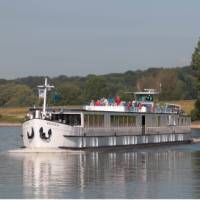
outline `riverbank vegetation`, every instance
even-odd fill
[[[146,70],[129,71],[124,73],[116,73],[103,75],[99,76],[95,75],[89,75],[85,77],[68,77],[63,75],[55,78],[49,78],[49,82],[55,86],[54,90],[48,93],[48,106],[85,105],[92,99],[96,100],[103,97],[114,97],[118,94],[122,99],[131,100],[134,96],[128,92],[142,90],[145,88],[154,88],[160,92],[159,99],[161,102],[166,101],[174,103],[180,103],[188,115],[194,106],[194,101],[197,97],[196,83],[197,79],[195,72],[191,67],[178,67],[169,69],[161,68],[153,68]],[[27,77],[25,78],[20,78],[12,80],[0,80],[0,122],[22,122],[27,111],[28,111],[28,107],[34,106],[42,106],[42,99],[38,99],[37,86],[44,82],[44,77]]]
[[[192,55],[192,59],[191,66],[196,73],[196,83],[197,97],[195,103],[195,107],[192,111],[191,113],[193,121],[194,120],[200,120],[200,38],[199,40]]]
[[[118,95],[123,99],[130,100],[133,96],[127,92],[142,90],[145,88],[154,88],[160,92],[159,97],[160,101],[167,100],[167,101],[182,100],[192,100],[197,98],[196,82],[197,78],[195,71],[189,66],[165,69],[167,68],[151,68],[147,70],[128,71],[124,73],[117,73],[102,75],[89,75],[85,77],[68,77],[63,75],[58,77],[49,78],[49,82],[55,86],[55,89],[48,94],[48,102],[50,106],[77,105],[87,104],[91,99],[98,99],[104,97],[114,97]],[[42,105],[42,99],[38,99],[37,94],[37,85],[44,83],[44,77],[27,77],[25,78],[20,78],[12,80],[8,80],[0,79],[0,108],[17,107],[26,107],[35,105],[37,106]]]

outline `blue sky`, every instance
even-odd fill
[[[200,6],[200,0],[89,0],[4,0],[0,0],[0,65],[1,73],[0,78],[13,78],[31,75],[47,75],[53,77],[62,74],[70,76],[72,75],[103,74],[114,72],[124,72],[128,70],[145,69],[151,67],[172,67],[188,65],[191,60],[191,56],[200,34],[200,25],[199,27],[200,14],[199,10]]]

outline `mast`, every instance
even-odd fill
[[[43,90],[43,116],[47,115],[46,114],[46,110],[47,100],[47,91],[52,89],[53,88],[55,87],[50,85],[49,85],[47,81],[47,78],[45,78],[45,84],[43,85],[39,85],[38,88]]]

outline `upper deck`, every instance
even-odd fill
[[[158,103],[157,98],[157,97],[159,93],[153,89],[144,89],[144,91],[137,92],[133,92],[134,96],[132,100],[128,102],[124,101],[122,101],[118,96],[114,99],[109,99],[103,98],[99,100],[94,101],[94,100],[91,101],[89,105],[84,106],[83,109],[89,111],[94,111],[115,112],[125,112],[146,113],[177,113],[182,114],[184,113],[180,105],[172,104],[167,103],[162,105]]]

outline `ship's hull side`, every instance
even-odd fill
[[[145,128],[145,135],[143,134],[142,127],[122,128],[92,128],[74,127],[60,123],[39,119],[33,119],[28,121],[23,124],[23,138],[24,146],[28,148],[60,148],[58,147],[67,148],[79,148],[110,147],[125,146],[143,144],[152,144],[181,142],[187,142],[191,140],[191,135],[189,126],[180,126],[158,127],[153,127]]]

